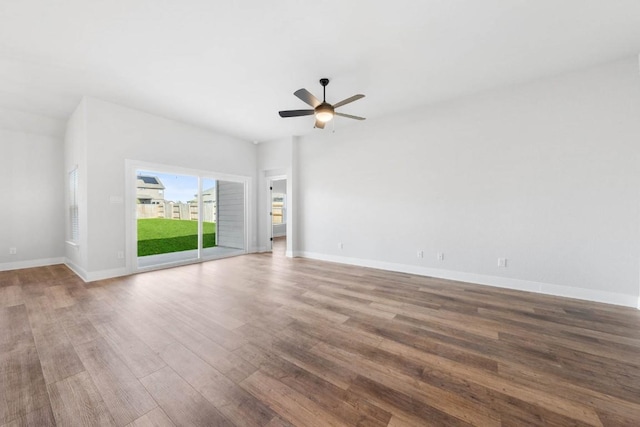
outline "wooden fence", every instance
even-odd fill
[[[158,204],[137,204],[137,219],[160,218],[186,220],[198,220],[198,207],[197,203],[181,203],[165,202]],[[216,208],[215,203],[203,203],[203,222],[216,222]]]

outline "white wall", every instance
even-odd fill
[[[88,266],[88,211],[87,207],[88,197],[87,141],[86,120],[86,99],[83,99],[74,111],[67,124],[64,145],[64,167],[61,174],[64,181],[65,197],[62,211],[64,216],[63,223],[65,246],[65,263],[82,277],[86,277]],[[69,206],[70,194],[68,183],[68,173],[77,167],[78,171],[78,194],[77,192],[79,240],[73,244],[69,241],[70,229],[69,212],[65,209]]]
[[[231,137],[93,98],[86,98],[86,128],[87,176],[88,248],[87,256],[88,262],[86,279],[92,280],[126,273],[125,259],[117,259],[117,252],[127,250],[125,231],[125,159],[249,177],[249,213],[255,204],[256,151],[253,144]],[[249,223],[249,242],[255,247],[255,216],[250,214]]]
[[[292,143],[293,139],[290,137],[264,142],[257,145],[258,165],[259,169],[267,172],[268,175],[284,175],[291,166],[291,157]]]
[[[0,129],[35,135],[42,135],[54,137],[60,141],[65,134],[65,121],[63,120],[23,111],[18,111],[6,108],[0,108]]]
[[[293,187],[293,150],[296,143],[295,136],[261,143],[257,146],[258,188],[258,246],[260,250],[264,251],[271,247],[269,240],[272,230],[271,218],[269,214],[271,210],[269,185],[271,180],[275,177],[286,179],[288,191],[291,194]],[[296,219],[291,219],[295,213],[295,198],[288,194],[287,224],[285,234],[291,237],[295,234],[291,231]],[[286,256],[293,256],[293,239],[289,238],[287,242]]]
[[[0,113],[0,200],[2,204],[0,211],[0,270],[5,270],[60,263],[64,255],[64,232],[62,227],[64,216],[62,208],[64,199],[63,176],[63,139],[61,135],[62,123],[50,118],[27,113],[3,109]],[[16,255],[9,255],[9,250],[12,246],[17,249]]]
[[[633,306],[638,304],[640,260],[640,144],[640,82],[636,57],[618,62],[510,88],[492,91],[408,113],[346,125],[338,124],[336,133],[319,132],[303,138],[298,147],[299,243],[305,256],[601,301]],[[508,258],[508,268],[497,268],[497,257]],[[437,261],[436,252],[444,252],[444,261]],[[424,250],[424,258],[417,258],[417,250]]]

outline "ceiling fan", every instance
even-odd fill
[[[329,83],[329,78],[321,78],[320,83],[323,87],[323,101],[321,102],[312,94],[304,88],[297,91],[293,94],[313,108],[313,109],[279,111],[279,115],[284,118],[315,115],[315,128],[323,129],[326,123],[333,119],[334,115],[357,120],[365,120],[365,118],[357,116],[336,112],[335,109],[364,97],[365,95],[359,94],[352,96],[333,105],[326,102],[326,87]]]

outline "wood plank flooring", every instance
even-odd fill
[[[251,255],[85,284],[63,265],[0,273],[0,426],[342,426],[521,426],[525,425],[580,426],[640,426],[640,311],[626,308],[302,259],[288,259],[276,253]]]

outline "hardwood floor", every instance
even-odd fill
[[[302,259],[286,259],[277,245],[275,253],[251,255],[85,284],[63,265],[0,273],[0,426],[97,426],[237,425],[242,426],[357,426],[463,425],[496,426],[548,425],[640,426],[640,311],[626,308]]]

